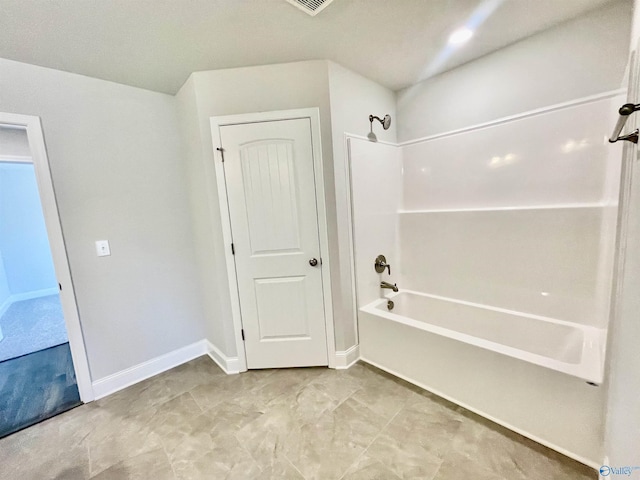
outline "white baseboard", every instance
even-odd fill
[[[95,401],[102,398],[137,383],[159,374],[203,355],[208,354],[208,348],[209,342],[205,339],[192,344],[121,371],[93,382],[92,383]]]
[[[54,288],[44,289],[16,294],[11,296],[12,303],[15,302],[37,298],[47,296],[54,295],[59,293],[59,289],[56,287],[52,287]]]
[[[359,345],[355,345],[344,351],[336,351],[335,356],[335,369],[347,369],[354,365],[360,358]]]
[[[240,363],[238,357],[228,357],[209,341],[205,339],[176,350],[92,382],[92,386],[95,400],[102,398],[178,366],[202,355],[207,355],[227,374],[240,374]],[[356,345],[345,351],[336,352],[336,369],[347,369],[359,360],[359,347]]]
[[[59,289],[55,287],[52,288],[26,292],[9,296],[0,306],[0,317],[4,314],[13,303],[21,301],[57,294],[59,293]]]
[[[217,347],[207,340],[203,340],[206,342],[207,353],[212,360],[227,374],[236,374],[240,373],[239,366],[239,361],[238,357],[229,357],[222,353]]]

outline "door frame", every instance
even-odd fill
[[[246,352],[242,334],[242,322],[239,292],[235,264],[235,258],[231,250],[232,238],[231,221],[223,163],[223,152],[219,150],[221,143],[220,127],[226,126],[298,119],[310,119],[311,135],[315,181],[315,193],[319,232],[320,253],[322,261],[322,281],[325,324],[328,364],[329,368],[335,368],[335,348],[334,325],[331,290],[330,262],[326,208],[319,108],[310,108],[210,117],[213,152],[215,160],[215,172],[225,251],[225,259],[229,288],[231,296],[231,310],[240,372],[247,371]]]
[[[61,288],[59,292],[78,388],[81,400],[86,403],[94,400],[94,395],[85,344],[76,301],[76,297],[60,220],[59,214],[40,117],[34,116],[0,112],[0,125],[22,129],[26,130],[31,156],[28,162],[33,164],[49,242],[56,276]],[[14,161],[24,163],[28,160],[24,157],[12,159]],[[3,157],[5,161],[10,157]]]

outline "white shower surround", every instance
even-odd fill
[[[595,468],[601,461],[604,391],[585,382],[602,383],[611,294],[620,167],[620,147],[606,144],[604,139],[616,118],[616,108],[625,98],[618,90],[395,146],[349,137],[355,274],[361,355],[364,360],[430,390]],[[493,317],[494,328],[512,321],[515,327],[499,339],[451,325],[461,319],[441,312],[456,306],[469,308],[466,328],[489,312],[514,312],[498,321]],[[441,315],[387,310],[379,288],[380,279],[398,283],[402,295],[427,299],[417,311],[440,305]],[[557,341],[558,332],[539,333],[528,346],[517,336],[537,327],[564,326],[565,343]],[[375,273],[372,260],[384,253],[392,267],[392,275]],[[539,355],[544,343],[557,343],[557,351]],[[573,349],[573,357],[561,348]]]

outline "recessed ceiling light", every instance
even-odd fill
[[[470,29],[466,27],[462,27],[454,31],[450,36],[448,42],[452,45],[457,45],[455,46],[461,45],[465,43],[473,36],[474,32]]]

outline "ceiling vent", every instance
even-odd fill
[[[297,7],[306,13],[311,16],[315,16],[333,2],[333,0],[285,0],[289,3]]]

